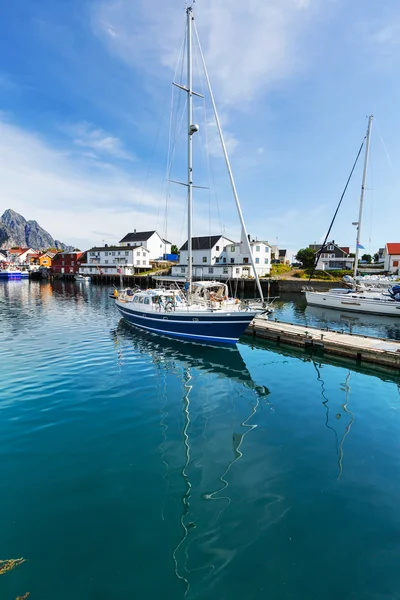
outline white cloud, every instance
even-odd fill
[[[97,234],[102,231],[108,231],[115,241],[120,239],[129,228],[159,228],[162,234],[162,213],[165,202],[165,195],[161,194],[161,184],[158,189],[148,185],[144,193],[142,188],[143,176],[141,172],[136,178],[128,169],[99,161],[100,168],[93,168],[91,162],[66,149],[52,146],[39,136],[18,127],[10,122],[0,112],[0,214],[7,208],[12,208],[28,219],[35,219],[56,238],[67,243],[73,239],[86,240],[87,245],[100,242],[102,237]],[[170,200],[171,217],[175,210],[183,211],[180,203],[178,207],[173,196]],[[176,234],[172,225],[170,235]],[[157,176],[157,184],[162,179]]]
[[[87,122],[83,121],[78,123],[61,126],[61,130],[68,134],[76,145],[85,148],[90,148],[100,155],[104,155],[120,159],[125,159],[130,160],[134,157],[124,149],[123,144],[119,138],[115,137]],[[86,155],[96,159],[97,154],[86,153]]]
[[[241,0],[229,0],[220,4],[212,0],[203,0],[195,8],[196,20],[210,75],[219,94],[227,104],[253,100],[259,92],[271,87],[289,75],[301,64],[303,36],[307,31],[320,0],[250,0],[245,3]],[[100,0],[94,5],[93,24],[94,29],[111,51],[136,68],[164,77],[162,66],[170,68],[174,63],[180,40],[183,34],[184,14],[177,5],[173,7],[160,0],[139,0],[133,4],[128,0]]]

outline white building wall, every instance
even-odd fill
[[[95,251],[90,249],[87,254],[88,263],[81,263],[79,273],[97,273],[99,268],[105,273],[111,274],[118,273],[118,268],[122,269],[123,274],[129,275],[134,273],[136,269],[150,269],[151,267],[149,260],[149,250],[142,246],[129,248],[121,246],[117,248],[115,247]]]
[[[156,260],[162,258],[164,254],[171,254],[171,244],[164,242],[157,232],[154,232],[152,236],[148,240],[144,240],[135,242],[125,242],[121,244],[121,246],[128,247],[134,247],[134,245],[140,245],[149,250],[149,260]]]
[[[384,260],[385,258],[385,263],[384,269],[392,274],[400,274],[400,268],[399,270],[400,262],[400,255],[385,255]]]
[[[201,250],[192,250],[193,265],[207,265],[224,264],[224,259],[226,256],[225,248],[227,244],[231,244],[232,241],[222,236],[221,237],[218,242],[211,249]],[[179,265],[187,265],[188,259],[188,251],[186,250],[180,252]]]

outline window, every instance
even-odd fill
[[[74,265],[74,261],[71,261],[71,265]]]
[[[131,244],[129,243],[127,243],[127,246],[131,246]]]
[[[141,262],[143,263],[141,264],[146,265],[146,261],[145,260]]]
[[[104,268],[104,272],[106,272],[107,274],[108,270],[107,268],[106,268]]]
[[[269,259],[267,258],[265,258],[264,261],[265,264],[268,264],[269,263]]]
[[[120,255],[120,251],[119,252],[118,250],[117,255]]]
[[[335,258],[335,254],[331,254],[330,257],[331,258]]]
[[[146,297],[144,300],[144,304],[150,304],[150,298]]]
[[[246,256],[243,260],[244,263],[247,264],[249,263],[249,260]]]
[[[125,251],[125,256],[129,256],[129,251]]]
[[[269,247],[267,246],[265,246],[265,251],[268,252],[269,251]]]
[[[65,261],[63,259],[62,263],[63,267],[65,265]]]
[[[235,252],[235,246],[231,246],[231,252]]]
[[[206,263],[207,261],[207,257],[203,257],[202,260],[203,263]]]
[[[260,246],[256,246],[255,248],[256,252],[260,252]]]
[[[139,303],[141,303],[142,304],[144,300],[144,297],[143,296],[139,296]]]
[[[180,269],[181,273],[185,273],[185,267],[181,267]]]
[[[333,245],[329,245],[328,244],[327,249],[330,251],[334,250],[334,246]]]
[[[219,251],[220,248],[218,247],[220,246],[216,246],[216,251]]]
[[[208,267],[208,273],[212,274],[213,272],[214,274],[214,270],[211,266],[209,269]]]
[[[228,269],[229,268],[225,267],[223,269],[223,274],[228,274]]]
[[[146,254],[145,251],[144,253],[143,251],[142,256],[144,256],[145,258]]]
[[[260,260],[258,257],[256,258],[255,259],[255,263],[258,264],[259,264]]]
[[[104,261],[106,265],[107,263],[108,265],[108,259],[107,259]]]
[[[240,269],[239,268],[235,268],[235,273],[238,274],[240,273]]]
[[[226,263],[226,259],[225,256],[223,259],[223,263]]]
[[[231,264],[234,263],[234,258],[231,258],[230,261]]]
[[[135,253],[138,255],[136,256],[140,256],[140,252]]]
[[[219,263],[219,257],[216,257],[215,259],[216,263]]]
[[[140,265],[140,260],[137,260],[136,263],[138,265]]]

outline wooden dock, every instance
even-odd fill
[[[382,338],[343,333],[336,331],[261,319],[256,318],[246,331],[246,334],[258,339],[264,339],[272,341],[278,344],[293,346],[354,359],[359,362],[369,362],[400,370],[400,342]]]

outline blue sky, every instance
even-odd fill
[[[9,207],[38,222],[57,238],[81,247],[121,239],[128,230],[156,228],[179,246],[185,239],[185,198],[179,186],[169,186],[167,219],[165,174],[171,81],[185,23],[184,1],[106,0],[97,1],[67,0],[17,0],[2,4],[0,24],[0,212]],[[373,252],[386,242],[399,241],[399,218],[400,110],[400,10],[394,0],[250,0],[196,0],[195,9],[196,21],[231,154],[231,160],[247,226],[251,235],[293,250],[323,238],[367,126],[366,115],[373,113],[379,129],[374,127],[362,243]],[[200,236],[223,231],[228,237],[239,238],[239,226],[221,156],[215,146],[215,131],[199,106],[196,113],[202,131],[196,145],[207,135],[211,149],[211,175],[207,175],[202,153],[196,154],[195,179],[200,185],[212,185],[212,192],[197,192],[194,233]],[[357,220],[361,173],[360,163],[331,236],[342,245],[354,245],[355,231],[350,222]],[[173,172],[182,178],[185,172],[177,166]],[[381,135],[389,155],[390,163],[381,141]]]

